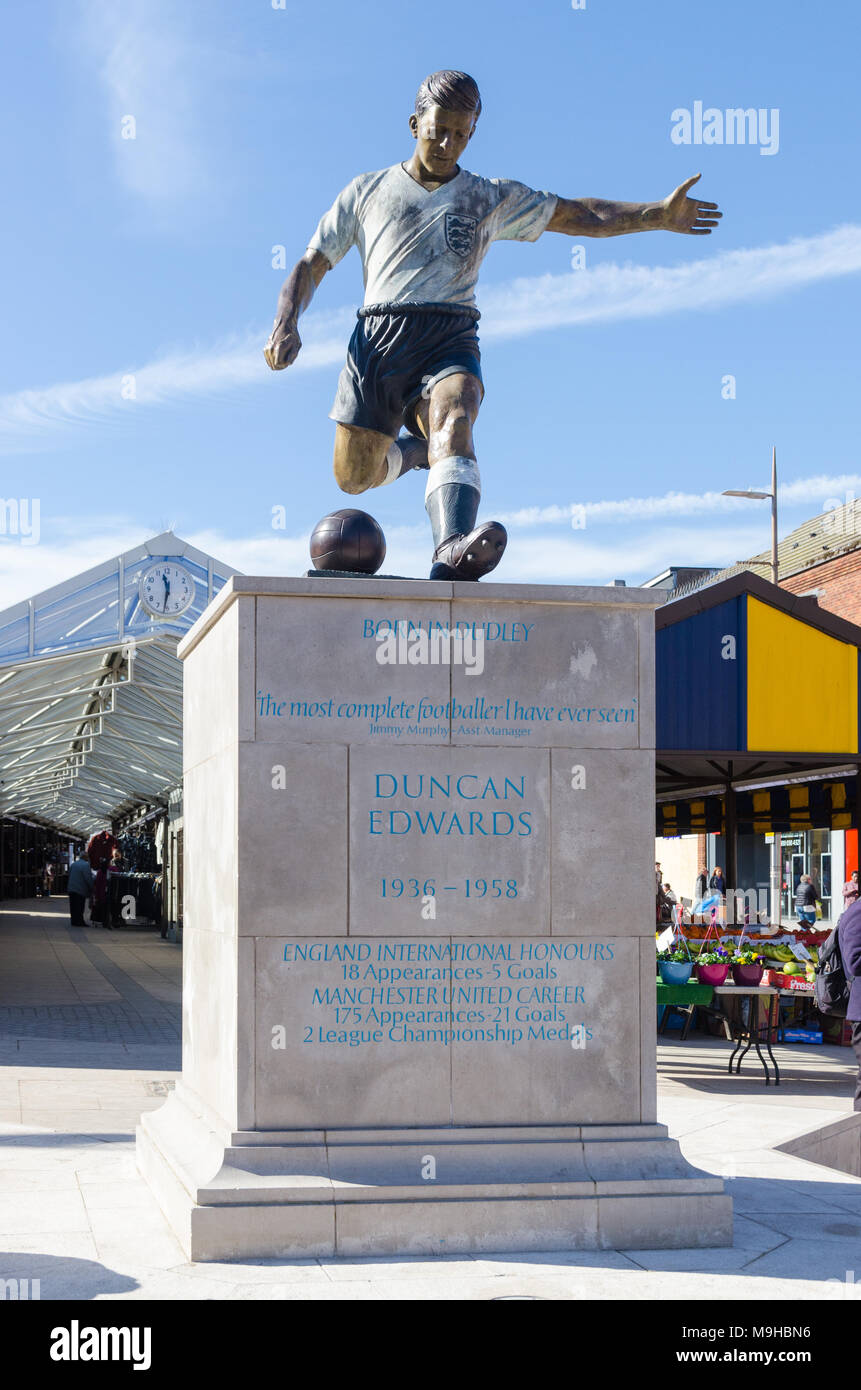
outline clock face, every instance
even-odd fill
[[[151,565],[143,574],[139,582],[139,593],[142,604],[151,615],[174,617],[184,612],[193,601],[195,590],[195,580],[186,568],[173,561],[163,561]]]

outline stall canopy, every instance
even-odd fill
[[[0,816],[29,819],[80,835],[98,830],[140,808],[162,804],[182,777],[182,675],[176,644],[235,570],[166,531],[130,551],[0,613]],[[177,616],[162,617],[145,607],[141,581],[160,560],[179,566],[192,594],[187,606]]]
[[[857,773],[859,757],[859,656],[861,628],[818,607],[815,599],[796,596],[747,571],[667,604],[656,613],[658,834],[766,832],[823,827],[846,829],[857,825]]]

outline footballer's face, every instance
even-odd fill
[[[444,178],[454,173],[459,159],[468,144],[476,125],[475,111],[450,111],[434,105],[419,115],[412,114],[409,124],[417,143],[417,155],[422,167],[432,174]]]

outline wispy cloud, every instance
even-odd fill
[[[542,536],[540,544],[527,532],[511,531],[504,561],[504,580],[511,582],[586,584],[607,584],[618,578],[633,585],[661,572],[671,563],[721,568],[762,548],[762,528],[749,525],[704,529],[694,537],[689,526],[669,526],[650,527],[625,538],[624,549],[610,530],[602,535],[592,532],[566,532]]]
[[[521,279],[485,291],[482,296],[482,337],[504,338],[565,325],[660,316],[697,309],[717,309],[786,292],[813,283],[861,271],[861,226],[848,224],[824,234],[763,247],[724,252],[672,267],[607,264],[592,270]]]
[[[32,438],[44,439],[54,433],[94,424],[120,424],[137,410],[225,394],[265,380],[269,372],[261,353],[266,334],[248,332],[240,338],[226,339],[213,347],[173,352],[140,367],[129,366],[117,372],[94,378],[57,384],[42,389],[26,389],[0,398],[0,452],[19,451]],[[344,357],[346,336],[355,314],[349,309],[311,319],[303,327],[303,349],[291,373],[340,363]]]
[[[521,279],[489,288],[481,295],[483,339],[522,337],[561,326],[658,316],[705,308],[715,309],[791,291],[804,285],[861,272],[861,225],[848,225],[822,235],[763,248],[727,252],[680,266],[639,267],[611,264],[594,270]],[[262,383],[269,374],[261,353],[267,331],[261,330],[210,347],[171,352],[142,367],[128,367],[104,376],[0,396],[0,452],[26,448],[29,440],[97,421],[119,422],[128,411],[194,399]],[[354,311],[347,307],[327,314],[310,314],[302,322],[303,350],[289,374],[341,364]],[[129,401],[123,378],[133,374],[135,398]]]
[[[720,492],[687,493],[672,491],[662,495],[599,500],[590,502],[523,508],[500,514],[500,519],[507,524],[530,528],[583,522],[587,525],[613,522],[644,523],[683,517],[695,517],[746,511],[750,508],[750,500],[723,496]],[[861,492],[861,474],[825,475],[821,474],[778,485],[778,502],[782,507],[814,504],[819,512]],[[750,484],[750,490],[767,492],[771,483],[761,479]]]
[[[190,33],[192,17],[187,8],[161,0],[84,0],[79,12],[82,46],[96,69],[105,94],[107,123],[119,178],[129,191],[163,208],[201,196],[209,186],[211,173],[203,127],[207,103],[201,99],[195,74],[206,68],[199,55],[200,33]],[[131,116],[136,125],[135,138],[123,138],[122,121]]]
[[[69,36],[96,75],[102,91],[105,119],[119,181],[157,219],[188,222],[190,214],[214,196],[223,201],[240,171],[225,158],[225,143],[219,122],[233,101],[225,98],[225,88],[232,83],[258,84],[273,77],[283,79],[290,69],[291,56],[266,47],[244,52],[229,33],[217,42],[217,17],[210,6],[157,0],[78,0]],[[135,120],[134,139],[124,138],[122,124],[129,116]]]

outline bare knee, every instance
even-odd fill
[[[390,438],[376,431],[337,424],[333,460],[333,469],[336,481],[340,489],[347,494],[356,495],[380,484],[385,473],[385,457],[391,442]]]
[[[431,440],[429,456],[432,462],[455,453],[474,457],[472,431],[481,401],[481,385],[473,376],[454,376],[444,379],[434,390],[430,400],[429,421]]]
[[[373,483],[352,466],[340,463],[336,460],[334,464],[334,473],[336,481],[340,490],[348,494],[357,495],[373,487]]]

